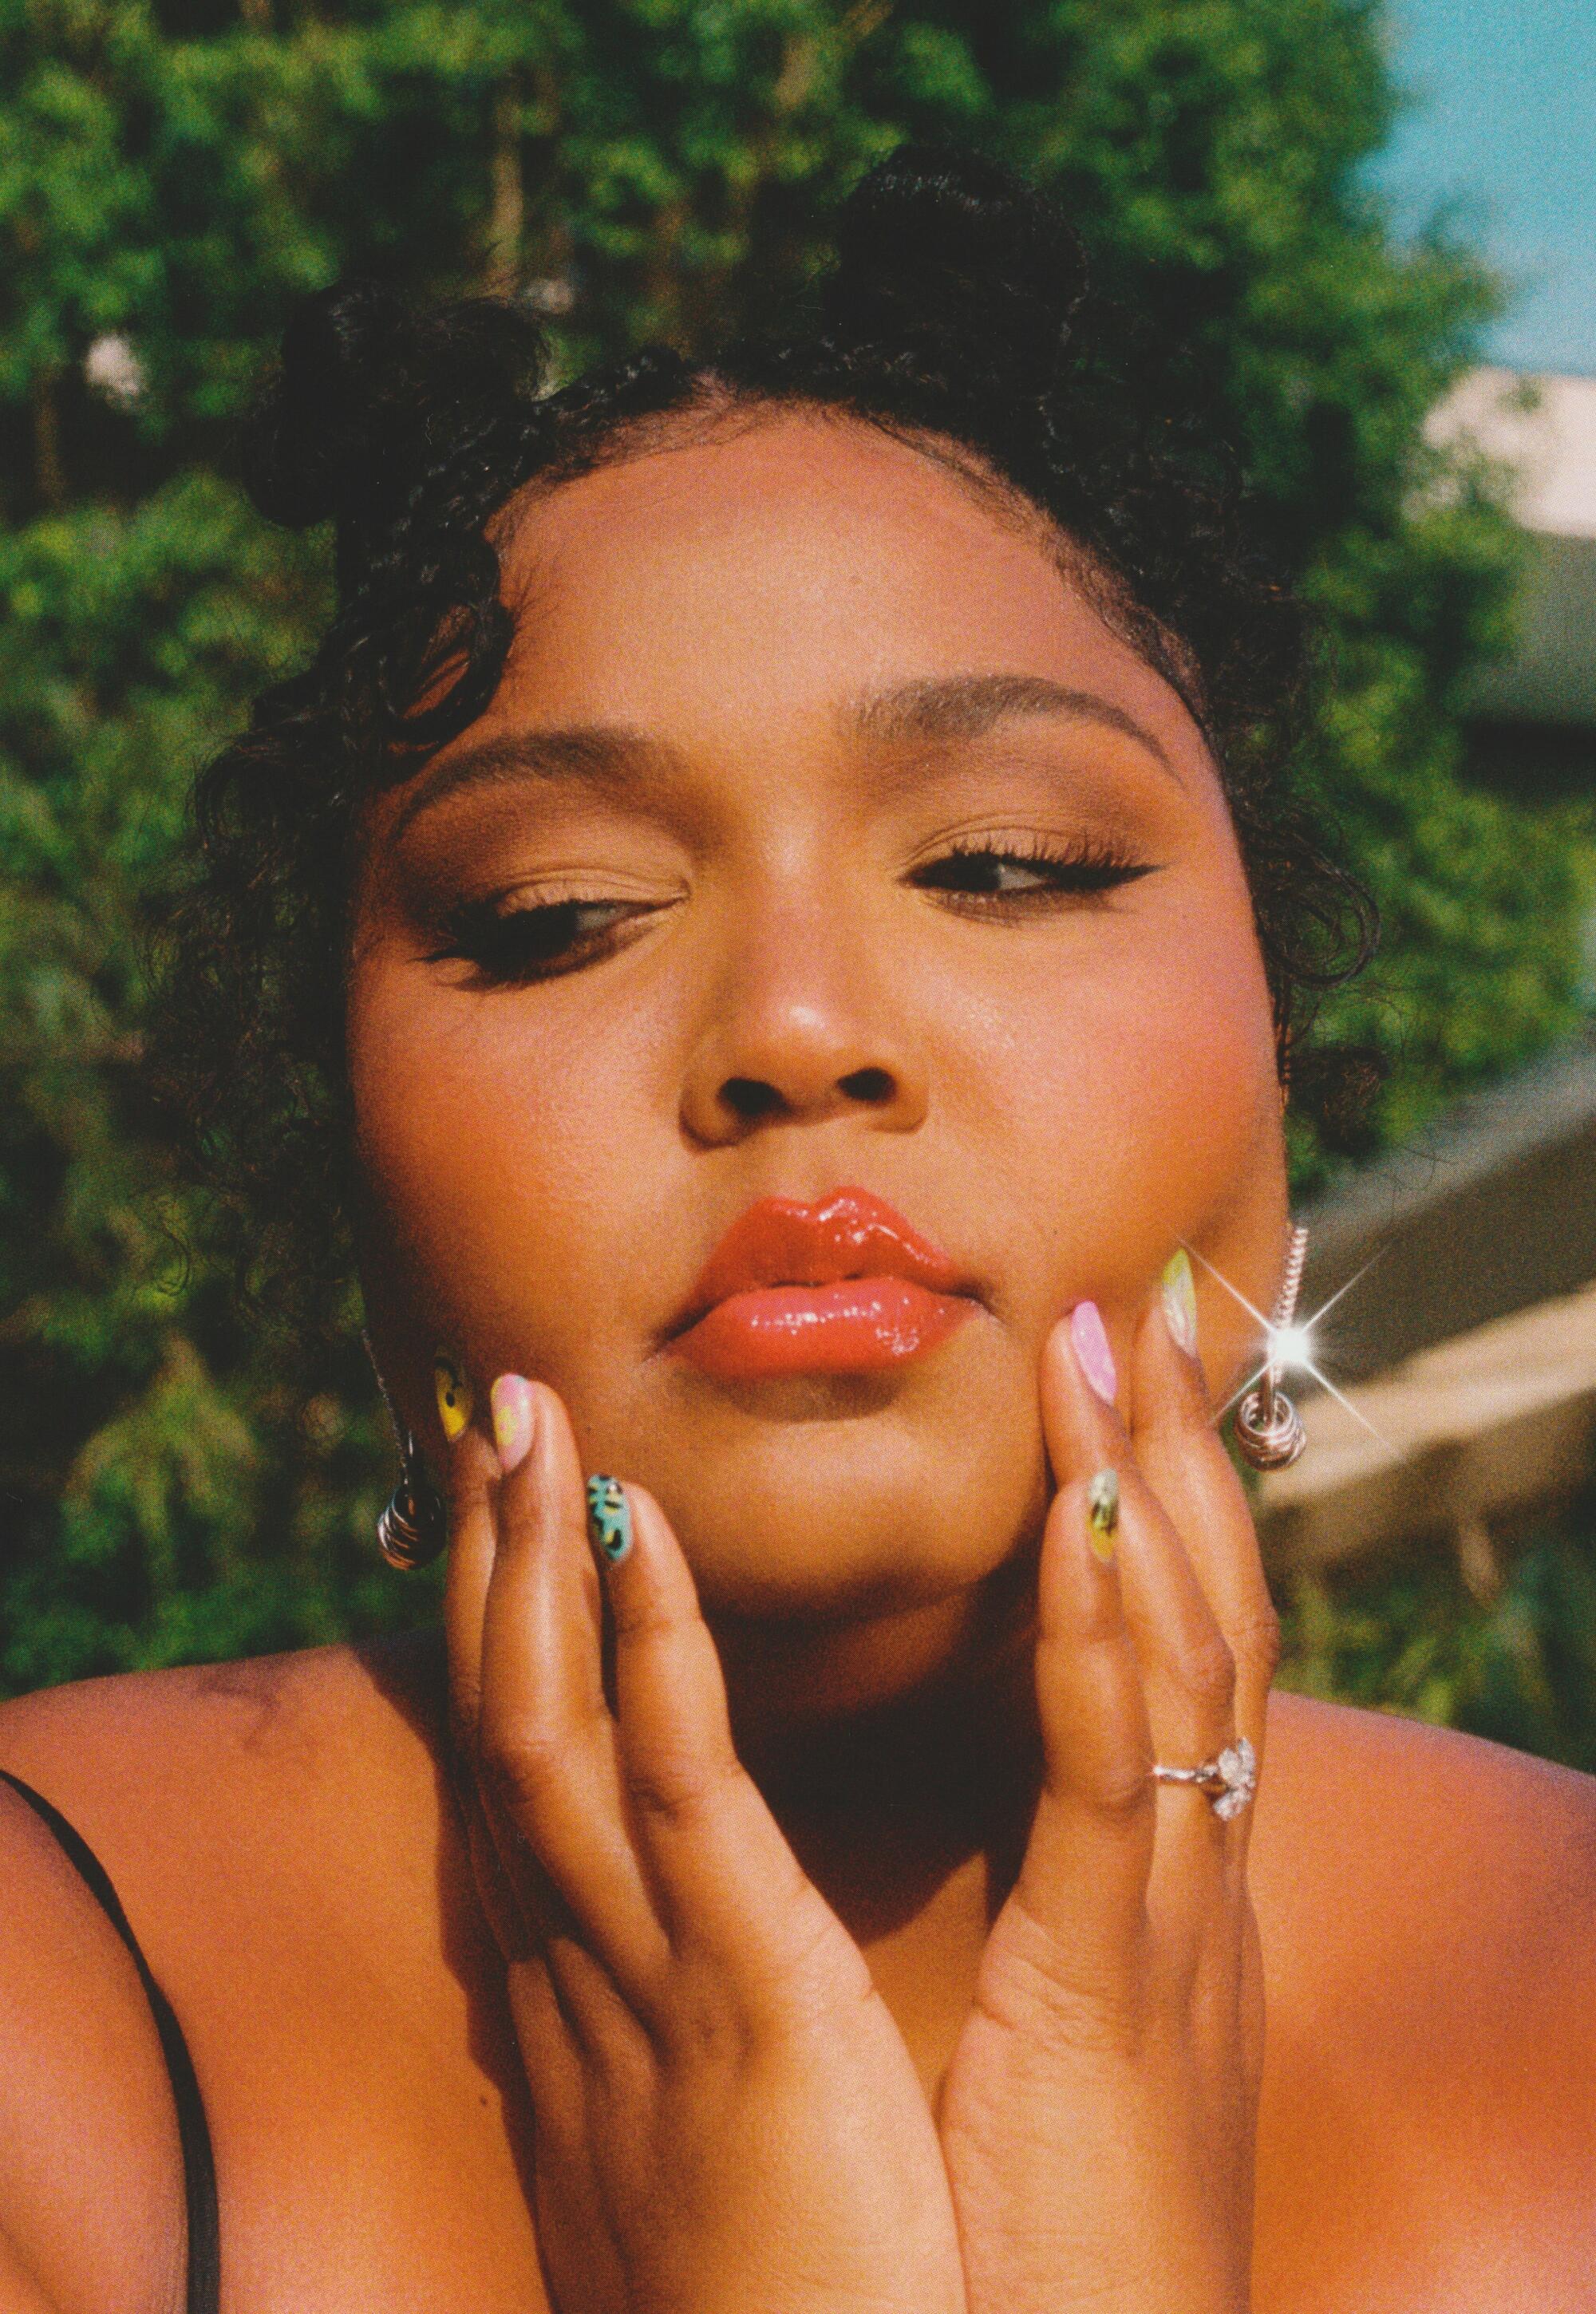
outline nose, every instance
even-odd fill
[[[710,1017],[686,1070],[682,1096],[683,1126],[693,1139],[709,1147],[734,1143],[767,1125],[856,1117],[879,1130],[912,1131],[926,1116],[929,1073],[923,1047],[864,956],[845,948],[836,923],[816,914],[805,921],[769,916],[726,962]]]

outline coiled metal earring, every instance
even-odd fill
[[[1281,1385],[1283,1363],[1279,1355],[1279,1339],[1292,1327],[1301,1290],[1309,1234],[1303,1225],[1292,1226],[1285,1269],[1267,1336],[1265,1365],[1258,1382],[1241,1399],[1234,1419],[1234,1435],[1238,1449],[1251,1467],[1263,1472],[1290,1467],[1302,1453],[1307,1440],[1301,1416]]]
[[[403,1572],[428,1564],[438,1556],[447,1541],[447,1515],[408,1428],[402,1424],[377,1364],[369,1337],[364,1330],[361,1337],[394,1437],[401,1462],[401,1479],[376,1521],[375,1534],[378,1546],[388,1563]]]

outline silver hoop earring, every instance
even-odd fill
[[[1285,1270],[1269,1328],[1266,1361],[1260,1381],[1243,1397],[1237,1409],[1233,1428],[1238,1450],[1251,1467],[1261,1471],[1281,1470],[1295,1462],[1305,1448],[1306,1435],[1301,1415],[1282,1386],[1283,1363],[1276,1355],[1277,1338],[1292,1325],[1301,1291],[1309,1232],[1303,1225],[1292,1226]]]
[[[375,1523],[376,1544],[390,1565],[402,1571],[415,1570],[437,1558],[447,1541],[447,1515],[409,1429],[402,1424],[377,1364],[368,1334],[363,1330],[361,1338],[392,1431],[401,1462],[401,1479]]]

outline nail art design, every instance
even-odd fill
[[[1178,1250],[1164,1268],[1161,1278],[1161,1300],[1166,1321],[1176,1344],[1187,1355],[1195,1356],[1197,1345],[1197,1311],[1193,1274],[1188,1255],[1184,1248]]]
[[[519,1374],[501,1374],[491,1386],[490,1403],[493,1434],[502,1472],[507,1476],[524,1462],[532,1445],[533,1427],[533,1397],[530,1383]]]
[[[1087,1299],[1076,1304],[1070,1320],[1071,1337],[1077,1358],[1089,1384],[1101,1398],[1112,1403],[1116,1391],[1116,1369],[1102,1318],[1097,1304]]]
[[[1120,1491],[1117,1471],[1107,1467],[1096,1472],[1088,1483],[1087,1498],[1089,1544],[1095,1554],[1104,1565],[1112,1564],[1116,1551],[1114,1538],[1119,1521]]]
[[[473,1396],[461,1364],[441,1347],[434,1354],[433,1374],[438,1413],[446,1439],[452,1444],[463,1435],[469,1424],[473,1409]]]
[[[617,1563],[630,1552],[633,1541],[630,1508],[621,1483],[612,1477],[595,1475],[587,1480],[586,1493],[589,1532],[594,1545],[610,1564]]]

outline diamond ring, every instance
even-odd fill
[[[1207,1795],[1216,1815],[1225,1822],[1230,1820],[1250,1803],[1257,1789],[1257,1756],[1248,1740],[1240,1736],[1213,1759],[1194,1768],[1182,1768],[1154,1764],[1151,1772],[1155,1781],[1193,1786]]]

